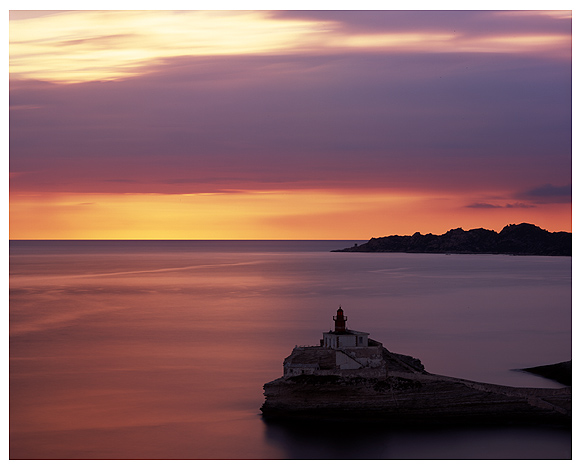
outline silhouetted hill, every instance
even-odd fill
[[[418,253],[472,253],[526,255],[555,256],[572,256],[572,234],[568,232],[550,232],[532,224],[522,223],[508,225],[498,233],[494,231],[481,228],[466,231],[460,228],[450,230],[442,235],[427,234],[423,235],[418,232],[411,236],[403,236],[395,235],[371,239],[362,245],[332,251],[350,252],[395,252]]]

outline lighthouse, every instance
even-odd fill
[[[347,317],[344,317],[343,311],[341,307],[342,306],[340,306],[337,311],[337,315],[333,317],[333,318],[335,322],[335,332],[338,333],[345,333],[346,331],[346,323]]]
[[[369,333],[347,329],[346,324],[347,319],[340,305],[333,317],[335,326],[327,332],[323,332],[323,337],[320,341],[319,346],[296,346],[290,356],[284,360],[284,377],[290,377],[298,375],[349,375],[365,377],[386,377],[386,362],[383,357],[383,347],[381,343],[369,338]]]
[[[333,319],[335,323],[335,329],[323,333],[323,338],[321,341],[321,346],[334,349],[351,348],[365,348],[369,346],[369,342],[368,339],[369,333],[347,329],[346,324],[347,318],[344,314],[343,310],[340,305]]]

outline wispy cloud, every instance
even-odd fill
[[[512,195],[518,201],[502,204],[493,202],[476,202],[465,206],[466,208],[477,209],[526,209],[538,207],[538,205],[562,203],[567,204],[571,203],[572,185],[557,186],[552,184],[546,184]]]
[[[491,12],[443,12],[449,16],[446,22],[440,22],[442,12],[317,12],[275,13],[259,11],[64,11],[55,14],[34,16],[13,14],[10,29],[10,73],[17,77],[66,82],[118,79],[142,73],[140,67],[172,57],[263,54],[341,54],[367,51],[433,53],[531,53],[567,57],[570,53],[571,35],[567,28],[554,26],[549,22],[531,32],[532,15],[515,14],[505,21]],[[563,15],[549,16],[557,25]]]
[[[517,208],[522,209],[533,208],[537,207],[535,205],[516,202],[518,203],[497,204],[485,203],[475,203],[465,206],[466,208],[479,209],[513,209]]]
[[[560,203],[570,203],[572,196],[572,185],[557,186],[552,184],[547,184],[542,186],[536,187],[519,194],[520,198],[535,202],[537,204]]]
[[[63,82],[73,82],[115,79],[139,74],[138,67],[164,58],[184,56],[256,54],[290,51],[313,43],[313,36],[330,29],[332,25],[300,20],[269,21],[268,13],[257,11],[68,11],[54,15],[12,20],[10,30],[10,73],[18,77]]]

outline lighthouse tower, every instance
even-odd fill
[[[338,333],[345,333],[346,331],[346,323],[347,317],[344,316],[342,308],[341,309],[341,305],[337,311],[337,316],[334,316],[333,318],[335,322],[335,332]]]
[[[321,341],[321,346],[328,348],[338,349],[349,348],[357,348],[368,347],[369,343],[368,339],[369,333],[346,329],[346,324],[347,318],[344,314],[343,310],[340,305],[336,315],[332,317],[335,323],[335,329],[323,333],[323,338]]]

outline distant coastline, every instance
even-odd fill
[[[435,235],[431,233],[423,235],[418,232],[411,236],[394,235],[371,239],[366,243],[338,250],[331,250],[335,252],[390,252],[413,253],[482,254],[530,255],[537,256],[572,256],[572,234],[568,232],[550,232],[535,225],[526,223],[506,225],[500,233],[482,228],[473,229],[466,231],[460,228],[450,230],[442,235]]]

